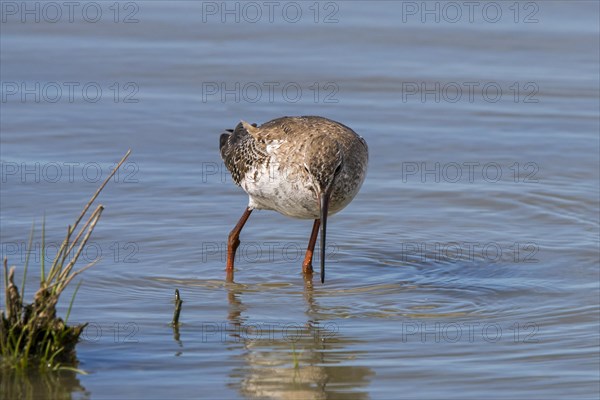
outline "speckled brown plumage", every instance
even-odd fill
[[[272,209],[293,217],[302,218],[318,218],[317,200],[309,206],[314,211],[304,210],[306,204],[296,204],[302,210],[296,213],[273,205],[271,201],[265,201],[264,196],[283,191],[276,187],[266,191],[257,186],[272,183],[290,187],[291,191],[304,190],[313,191],[324,188],[327,182],[336,176],[331,197],[330,214],[339,211],[349,203],[359,190],[365,177],[368,159],[367,143],[347,126],[322,117],[307,116],[277,118],[258,127],[240,121],[235,129],[221,135],[220,142],[221,156],[235,183],[243,188],[255,201],[250,204],[253,208]],[[290,202],[286,201],[287,207],[296,208]],[[277,179],[283,175],[285,179]]]

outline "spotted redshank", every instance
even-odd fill
[[[366,175],[368,159],[368,148],[365,140],[347,126],[326,118],[315,116],[277,118],[260,126],[242,121],[233,130],[229,129],[220,136],[220,152],[226,166],[232,175],[233,181],[249,195],[249,203],[237,224],[229,234],[226,269],[229,278],[233,279],[234,260],[236,251],[240,243],[239,236],[253,209],[274,210],[286,216],[303,219],[315,219],[302,268],[305,274],[312,274],[312,264],[313,254],[320,226],[320,254],[321,282],[324,284],[327,217],[338,212],[348,205],[359,191]]]

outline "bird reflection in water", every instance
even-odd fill
[[[301,323],[259,324],[250,322],[247,315],[248,307],[244,305],[242,300],[245,294],[245,286],[231,282],[226,285],[229,304],[227,316],[228,320],[227,345],[234,351],[236,364],[242,359],[245,365],[231,369],[230,376],[234,382],[228,385],[245,397],[254,398],[298,399],[322,399],[341,396],[345,399],[368,399],[368,393],[362,389],[367,387],[373,372],[369,367],[344,365],[347,360],[355,358],[355,354],[350,351],[344,351],[344,347],[354,344],[357,340],[342,336],[334,323],[321,322],[318,317],[320,310],[314,291],[311,276],[305,276],[303,295],[306,305],[306,320]]]

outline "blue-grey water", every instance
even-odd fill
[[[516,399],[597,399],[600,391],[599,276],[599,5],[596,1],[464,2],[357,1],[347,2],[160,2],[1,2],[1,251],[21,276],[29,232],[35,220],[36,233],[26,296],[31,299],[39,274],[42,218],[46,221],[46,260],[51,260],[64,233],[98,185],[128,148],[133,154],[97,200],[106,208],[79,265],[99,259],[99,263],[84,273],[69,322],[89,323],[76,350],[80,367],[88,375],[30,376],[1,379],[0,396],[146,399],[171,398]],[[231,180],[218,155],[218,135],[242,119],[260,124],[281,115],[322,115],[349,125],[367,140],[370,150],[369,174],[355,202],[329,220],[326,283],[302,279],[301,262],[312,224],[266,211],[254,212],[242,234],[234,283],[224,282],[225,239],[246,206],[247,197]],[[184,300],[179,331],[170,328],[175,287]],[[61,298],[60,313],[65,314],[73,287]]]

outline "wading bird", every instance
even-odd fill
[[[220,136],[220,154],[235,183],[249,195],[249,203],[237,224],[230,233],[228,239],[226,270],[229,278],[233,278],[234,260],[236,251],[240,243],[239,236],[253,209],[273,210],[290,217],[304,219],[315,219],[302,268],[305,274],[311,274],[313,253],[320,227],[320,252],[321,282],[324,283],[327,216],[338,212],[350,203],[358,192],[365,178],[368,160],[368,148],[365,140],[347,126],[326,118],[315,116],[277,118],[260,126],[242,121],[233,130],[229,129]]]

